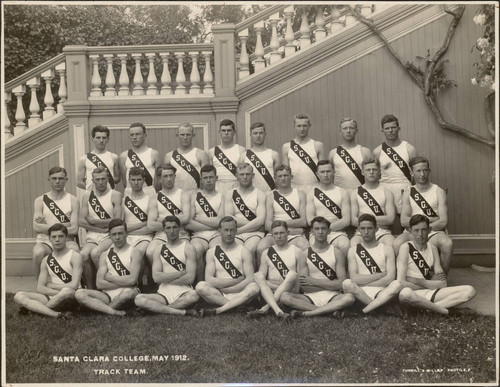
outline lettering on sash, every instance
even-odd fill
[[[315,198],[321,202],[327,209],[339,219],[341,219],[342,215],[341,208],[331,199],[322,191],[318,188],[314,188],[314,194]]]
[[[234,163],[230,160],[229,159],[217,145],[214,149],[214,154],[215,156],[223,166],[227,168],[233,175],[236,175],[236,167]]]
[[[152,186],[153,182],[153,178],[148,170],[142,161],[136,153],[131,149],[129,149],[128,152],[128,157],[131,162],[132,162],[133,166],[141,168],[145,173],[145,181],[147,185],[148,186]]]
[[[315,252],[313,250],[310,246],[308,249],[307,258],[313,263],[315,267],[323,273],[329,280],[333,280],[337,279],[337,276],[335,271]]]
[[[43,201],[46,206],[51,212],[58,220],[61,223],[69,223],[70,221],[69,217],[62,211],[56,203],[45,194],[44,196],[43,194]]]
[[[252,150],[248,149],[246,152],[246,156],[254,166],[255,168],[258,172],[264,179],[268,185],[271,190],[275,190],[275,183],[269,171],[265,165],[260,159]]]
[[[69,283],[72,281],[72,277],[69,273],[64,270],[52,253],[48,255],[47,261],[47,265],[58,278],[64,283]]]
[[[178,271],[182,271],[186,269],[186,265],[175,256],[168,247],[164,244],[161,249],[161,257],[166,261],[174,268]]]
[[[409,247],[409,253],[412,260],[415,264],[424,277],[425,279],[429,280],[431,277],[431,269],[420,252],[416,249],[414,245],[410,243],[408,243]],[[430,246],[427,247],[430,248]]]
[[[336,152],[339,156],[345,163],[347,166],[356,177],[359,180],[360,184],[364,184],[365,182],[364,176],[362,175],[361,170],[359,166],[352,156],[349,153],[346,149],[339,145]]]
[[[198,170],[182,155],[176,150],[174,150],[172,154],[172,158],[176,161],[178,165],[182,167],[195,181],[198,188],[200,187],[200,174]]]
[[[236,188],[233,192],[232,198],[234,203],[241,213],[247,220],[251,221],[255,219],[256,217],[255,213],[251,210],[249,208],[243,200],[241,196],[237,191]]]
[[[96,167],[104,167],[106,170],[108,178],[109,183],[112,189],[116,188],[115,187],[115,184],[113,176],[107,165],[95,154],[94,154],[90,152],[88,153],[87,154],[87,159],[93,163]]]
[[[317,170],[317,167],[311,156],[298,144],[293,140],[290,143],[290,149],[303,161],[306,166],[308,166],[316,177],[319,182],[319,179],[316,174]]]
[[[359,243],[356,248],[356,252],[358,256],[366,267],[370,272],[372,274],[379,273],[383,272],[381,270],[374,259],[368,251]]]
[[[269,247],[267,254],[269,259],[273,264],[280,274],[283,279],[285,279],[286,275],[288,274],[289,270],[287,266],[275,249],[273,247]]]
[[[142,210],[129,196],[126,196],[124,200],[125,207],[133,214],[142,222],[146,222],[147,220],[147,213]]]
[[[212,217],[216,217],[217,215],[216,211],[213,208],[207,199],[203,195],[201,192],[198,192],[196,196],[196,200],[198,204],[207,217],[211,218]]]
[[[359,186],[357,192],[358,192],[358,196],[367,204],[374,214],[376,216],[380,216],[384,215],[384,211],[382,209],[380,205],[375,199],[366,189],[361,186]]]
[[[130,272],[124,264],[123,266],[123,264],[113,248],[110,248],[110,249],[108,253],[108,259],[111,264],[119,276],[123,276],[130,275]]]
[[[178,214],[182,212],[169,198],[160,191],[157,194],[157,201],[165,207],[172,215],[177,216]]]
[[[431,206],[426,200],[421,193],[418,192],[414,186],[412,186],[410,190],[410,196],[419,207],[422,211],[424,215],[431,218],[434,217],[438,217],[438,216]]]
[[[300,218],[300,216],[298,212],[288,200],[276,190],[274,190],[273,193],[274,198],[275,202],[279,204],[281,208],[285,211],[292,220]]]
[[[95,213],[99,218],[100,219],[111,219],[111,217],[106,211],[95,194],[94,191],[91,191],[89,197],[89,203],[91,207]]]
[[[233,264],[226,254],[218,244],[215,249],[215,257],[226,271],[233,279],[237,279],[243,275]]]
[[[408,180],[410,183],[411,181],[411,176],[409,167],[405,160],[391,147],[387,145],[388,144],[384,142],[383,144],[382,142],[382,149],[386,154],[400,169]]]

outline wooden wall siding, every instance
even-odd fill
[[[384,140],[380,129],[380,118],[387,113],[392,113],[400,119],[401,137],[415,145],[419,153],[430,159],[432,171],[431,180],[448,189],[449,231],[455,234],[495,233],[494,215],[495,201],[489,185],[490,177],[495,168],[494,161],[494,149],[441,129],[436,123],[424,100],[422,93],[385,49],[380,48],[265,106],[251,114],[251,122],[263,121],[267,128],[267,145],[279,151],[285,139],[291,139],[294,135],[292,118],[296,112],[308,112],[312,118],[311,137],[325,142],[325,148],[329,151],[339,143],[338,124],[342,117],[351,116],[358,121],[358,142],[373,149]],[[468,5],[446,56],[450,61],[447,67],[449,78],[455,80],[459,86],[442,92],[439,98],[441,109],[448,120],[489,138],[485,120],[483,100],[487,90],[472,85],[470,80],[474,75],[473,62],[478,59],[475,53],[471,54],[471,47],[482,34],[482,28],[473,23],[472,18],[477,7]],[[415,61],[416,56],[425,56],[428,48],[432,56],[442,44],[451,16],[445,16],[393,42],[395,48],[405,60]],[[251,107],[251,101],[247,101],[244,106]],[[255,104],[260,103],[257,96]]]

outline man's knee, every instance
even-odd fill
[[[450,253],[452,251],[453,247],[453,243],[451,239],[445,234],[440,238],[439,242],[439,246],[438,246],[441,251],[444,252]]]
[[[72,250],[76,252],[80,252],[80,249],[78,245],[75,241],[70,241],[68,242],[67,243],[67,247]]]
[[[254,279],[256,283],[257,283],[265,281],[265,279],[264,275],[260,272],[256,272],[254,275]]]
[[[59,295],[63,297],[68,299],[70,298],[74,298],[75,294],[75,292],[73,289],[66,287],[65,287],[60,290]]]
[[[199,301],[200,297],[196,290],[192,289],[194,290],[191,290],[186,293],[185,294],[186,301],[191,304],[193,304]]]
[[[411,288],[407,287],[401,290],[399,294],[399,300],[404,303],[408,303],[414,301],[416,296],[414,292]]]
[[[139,307],[142,307],[147,301],[147,296],[143,294],[138,294],[134,299],[134,304]]]
[[[26,293],[22,291],[20,291],[16,293],[14,297],[14,302],[18,304],[21,304],[25,298]]]
[[[476,290],[472,286],[468,285],[463,285],[463,293],[467,301],[473,298],[476,294]]]
[[[248,284],[244,291],[246,291],[248,296],[253,297],[259,294],[260,290],[259,286],[254,282]]]
[[[88,292],[84,289],[77,289],[74,296],[77,302],[81,302],[87,299],[88,297]]]
[[[342,300],[345,304],[346,306],[351,305],[355,302],[355,298],[353,294],[347,293],[342,295]]]
[[[352,279],[347,279],[342,282],[342,288],[345,294],[346,293],[351,293],[356,290],[355,289],[357,285],[356,284]]]
[[[196,285],[195,290],[200,296],[206,295],[209,291],[210,291],[211,287],[206,281],[201,281]]]
[[[51,250],[50,249],[49,247],[40,243],[34,245],[32,252],[33,258],[36,262],[41,262],[41,261],[45,255],[49,254]]]
[[[138,294],[137,290],[126,288],[128,289],[124,289],[120,294],[120,297],[123,299],[127,300],[131,299],[132,301]]]
[[[347,252],[350,246],[350,243],[348,238],[344,236],[338,237],[334,244],[335,246],[336,247],[341,250]]]
[[[403,288],[402,283],[398,280],[394,280],[389,284],[388,288],[393,292],[395,292],[399,293],[402,289]]]

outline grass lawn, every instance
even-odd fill
[[[71,320],[58,320],[33,314],[19,315],[11,293],[6,298],[6,379],[7,383],[60,383],[93,382],[189,383],[198,382],[225,383],[263,382],[274,383],[430,383],[493,383],[495,379],[495,320],[493,316],[468,315],[445,317],[427,313],[412,313],[402,318],[381,313],[368,317],[354,314],[344,317],[323,317],[282,322],[271,316],[251,321],[242,313],[202,318],[134,314],[123,317],[106,316],[85,311],[76,311]],[[79,362],[60,362],[53,359],[65,356],[78,357]],[[138,358],[133,362],[134,355],[149,356],[149,362]],[[97,356],[102,356],[101,361],[91,361]],[[114,356],[130,357],[121,361]]]

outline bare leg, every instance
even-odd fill
[[[136,306],[142,309],[155,313],[169,314],[176,315],[184,315],[186,311],[173,308],[167,305],[165,299],[161,295],[157,294],[139,294],[134,301]]]
[[[253,259],[254,266],[254,270],[257,271],[260,264],[260,257],[261,256],[257,257],[257,247],[261,239],[257,236],[253,237],[253,236],[249,238],[248,238],[244,244],[245,247],[251,252]]]
[[[116,310],[125,308],[131,304],[133,304],[133,301],[135,298],[139,293],[136,289],[126,288],[112,300],[109,306]]]
[[[326,314],[339,310],[353,304],[355,300],[354,296],[351,294],[340,294],[327,304],[323,306],[319,307],[314,310],[304,312],[304,316],[308,316],[308,317]]]
[[[274,244],[274,240],[273,239],[270,235],[266,235],[263,239],[259,241],[256,250],[256,259],[254,263],[254,267],[256,263],[257,264],[256,269],[257,270],[260,265],[260,261],[262,254],[267,248],[272,246]]]
[[[60,290],[58,294],[52,297],[45,305],[47,307],[54,310],[64,307],[70,302],[75,300],[74,299],[75,291],[72,289],[68,288],[64,288]]]
[[[41,314],[46,316],[53,317],[59,317],[60,313],[53,310],[46,306],[48,300],[46,296],[42,294],[37,293],[25,292],[18,292],[14,297],[14,301],[19,305],[33,312]]]
[[[447,315],[449,311],[445,308],[430,301],[425,298],[418,295],[411,289],[407,287],[402,289],[399,295],[400,302],[413,306],[420,309],[425,309],[433,311],[438,313]]]
[[[449,272],[451,261],[453,254],[453,244],[451,239],[444,233],[440,233],[436,235],[429,239],[429,243],[435,245],[440,251],[440,260],[443,270],[446,274]]]
[[[196,273],[195,282],[203,281],[205,272],[205,260],[204,255],[208,248],[209,247],[208,242],[200,238],[194,238],[190,241],[196,251]]]
[[[396,257],[398,256],[401,245],[408,241],[412,240],[412,238],[411,234],[407,232],[404,232],[398,236],[394,241],[393,247]]]
[[[75,298],[77,302],[81,304],[90,309],[98,311],[104,313],[112,315],[125,315],[125,312],[123,311],[116,310],[109,306],[110,301],[108,296],[104,293],[100,291],[96,290],[80,289],[75,292]]]
[[[244,290],[238,293],[238,296],[228,301],[223,305],[217,308],[216,309],[216,313],[219,314],[242,305],[243,305],[259,294],[259,288],[256,283],[252,282],[246,286]]]
[[[289,271],[287,275],[284,280],[273,293],[273,292],[267,283],[263,275],[259,272],[254,275],[254,280],[258,285],[260,289],[261,293],[267,304],[260,309],[260,312],[266,313],[271,307],[277,316],[284,313],[282,309],[279,307],[278,302],[280,302],[281,295],[285,292],[290,292],[294,285],[297,278],[297,273],[294,271]]]
[[[309,243],[305,237],[306,236],[300,236],[294,239],[289,243],[295,246],[301,250],[303,250],[309,247]]]
[[[317,309],[317,307],[313,304],[311,302],[307,297],[302,294],[298,294],[289,292],[283,292],[280,298],[281,303],[295,309],[301,310],[310,311]]]
[[[385,304],[395,298],[402,289],[402,285],[398,280],[394,280],[388,286],[378,293],[377,297],[364,308],[363,311],[364,313],[368,313],[377,308]]]
[[[343,280],[342,287],[345,294],[351,294],[358,300],[365,305],[366,305],[370,304],[373,300],[366,293],[357,283],[350,279]]]
[[[188,308],[192,306],[197,302],[198,302],[200,298],[197,292],[193,289],[194,290],[189,290],[188,292],[184,293],[176,300],[170,304],[170,307],[177,309],[184,309]]]
[[[473,298],[476,294],[475,290],[472,286],[468,285],[462,285],[460,286],[447,287],[440,289],[435,298],[435,304],[447,309],[461,304],[466,302]]]

